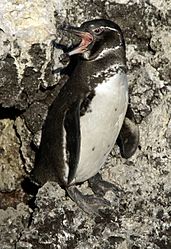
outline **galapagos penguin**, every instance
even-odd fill
[[[126,61],[124,37],[120,28],[117,24],[109,20],[100,19],[85,22],[79,27],[65,26],[64,30],[72,33],[80,37],[81,41],[77,47],[68,52],[68,56],[78,55],[79,60],[72,74],[69,79],[63,87],[50,108],[43,128],[39,154],[35,167],[32,174],[38,183],[43,184],[47,181],[57,181],[60,185],[66,189],[70,197],[86,212],[90,213],[97,209],[96,204],[99,205],[98,197],[88,196],[88,200],[86,203],[86,197],[76,188],[76,184],[81,183],[91,178],[96,175],[104,164],[118,137],[122,127],[127,110],[128,104],[128,87],[126,71]],[[131,135],[127,131],[128,136],[125,141],[121,132],[122,155],[127,149],[127,142],[130,142]],[[125,154],[125,158],[131,156],[137,148],[137,136],[133,136],[134,142],[134,146],[131,153]],[[102,204],[107,204],[103,199]]]

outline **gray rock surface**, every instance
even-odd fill
[[[21,249],[30,248],[34,249],[59,248],[78,248],[155,249],[171,249],[171,104],[171,2],[166,0],[137,1],[133,0],[83,1],[72,0],[68,1],[62,0],[21,1],[3,0],[0,4],[0,116],[0,243],[0,249]],[[140,129],[140,145],[134,156],[127,160],[121,158],[117,145],[112,151],[101,173],[104,179],[120,185],[124,192],[115,194],[108,192],[106,197],[112,204],[111,209],[102,210],[102,217],[91,217],[82,212],[67,196],[57,183],[47,183],[39,190],[34,203],[21,187],[22,178],[29,174],[34,165],[35,154],[40,142],[41,130],[48,108],[66,80],[68,76],[61,76],[58,72],[65,66],[59,61],[62,53],[59,44],[67,46],[71,45],[71,37],[67,34],[63,34],[59,28],[61,24],[65,22],[78,25],[85,21],[99,17],[111,19],[120,25],[124,33],[127,46],[127,58],[130,100],[137,121]],[[91,191],[85,182],[79,187],[85,193]],[[54,47],[53,39],[57,43]]]

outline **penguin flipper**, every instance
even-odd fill
[[[129,105],[128,108],[121,130],[117,139],[117,144],[119,145],[120,149],[121,156],[126,159],[131,157],[135,152],[138,146],[139,142],[139,128],[135,120],[134,114]]]
[[[68,181],[71,181],[74,177],[78,162],[79,158],[80,144],[80,119],[79,112],[80,114],[79,105],[80,107],[79,101],[70,103],[67,107],[63,104],[66,102],[58,97],[53,103],[48,113],[43,129],[41,142],[39,150],[36,155],[35,166],[31,173],[31,180],[42,185],[47,181],[57,181],[60,185],[64,186],[68,185]],[[69,172],[69,176],[67,176],[67,172]]]
[[[64,122],[64,126],[66,131],[66,134],[67,150],[69,154],[69,160],[68,165],[69,163],[69,169],[68,184],[73,180],[77,167],[79,159],[80,153],[80,101],[77,101],[72,104],[71,108],[67,111]]]

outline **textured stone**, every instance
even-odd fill
[[[19,152],[20,148],[20,142],[17,137],[16,134],[14,127],[14,122],[8,119],[2,119],[4,120],[0,120],[0,191],[4,191],[2,192],[14,190],[19,183],[19,181],[21,178],[24,171],[23,170],[23,165],[20,156]]]
[[[1,248],[4,249],[9,249],[16,248],[16,244],[19,239],[24,228],[26,228],[29,221],[30,211],[28,207],[22,203],[20,203],[17,207],[16,209],[9,207],[5,210],[0,209],[0,236]]]
[[[28,129],[26,125],[25,124],[24,120],[19,117],[15,120],[14,126],[15,124],[15,128],[17,135],[17,136],[20,141],[20,156],[22,160],[24,166],[25,172],[26,173],[30,172],[33,167],[35,157],[35,153],[32,149],[31,146],[31,142],[33,138],[32,134],[31,133]]]
[[[51,69],[53,66],[52,56],[53,46],[52,41],[55,37],[56,29],[55,25],[56,23],[54,13],[56,6],[62,6],[52,1],[36,1],[32,2],[28,1],[6,1],[6,0],[0,3],[0,7],[1,11],[0,16],[0,25],[1,33],[0,31],[1,56],[3,59],[0,64],[0,77],[2,80],[0,83],[0,103],[5,107],[17,106],[15,107],[22,110],[27,108],[32,103],[40,97],[37,97],[41,94],[40,87],[42,85],[47,87],[57,84],[57,77],[52,76]]]

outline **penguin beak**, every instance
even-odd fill
[[[62,29],[66,31],[72,33],[81,38],[81,42],[78,46],[78,47],[75,48],[69,52],[68,53],[69,56],[76,54],[81,54],[88,50],[88,46],[93,42],[93,35],[90,33],[86,31],[81,30],[81,28],[77,28],[72,26],[67,26],[63,27],[64,28]]]

